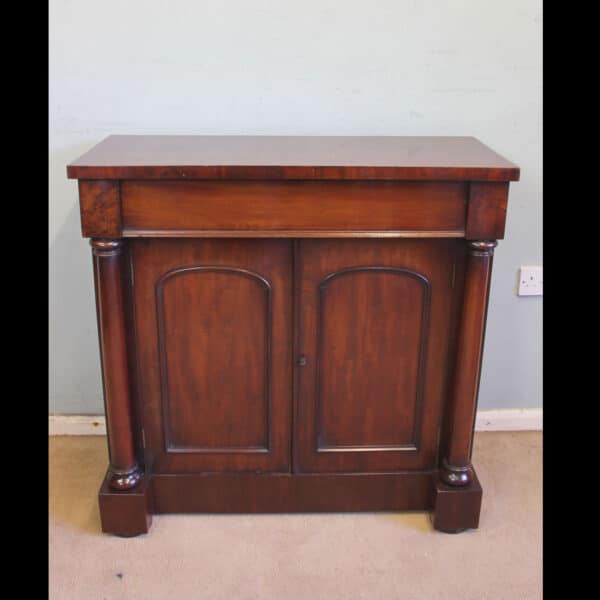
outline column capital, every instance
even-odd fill
[[[473,256],[492,256],[494,252],[494,248],[497,246],[498,242],[495,240],[469,240],[467,243],[469,249],[469,253]]]
[[[114,256],[120,254],[124,245],[124,241],[120,239],[91,238],[90,243],[94,256]]]

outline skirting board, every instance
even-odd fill
[[[476,418],[475,431],[517,431],[521,430],[538,431],[543,431],[543,409],[514,409],[494,410],[478,411]]]
[[[72,415],[49,415],[49,435],[106,435],[106,424],[104,415]]]
[[[543,409],[506,409],[504,410],[495,410],[479,411],[476,418],[475,431],[511,431],[528,430],[539,431],[543,430]],[[49,415],[49,435],[106,435],[105,417],[101,415]]]

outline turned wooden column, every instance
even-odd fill
[[[109,471],[109,485],[115,490],[125,490],[135,487],[140,480],[142,473],[135,456],[132,427],[132,403],[127,359],[126,326],[124,309],[122,253],[124,242],[119,239],[90,239],[93,252],[94,272],[105,408],[110,462]]]
[[[474,423],[477,404],[480,372],[493,254],[497,241],[493,240],[472,240],[467,242],[468,254],[465,277],[464,297],[461,312],[456,361],[451,396],[448,441],[440,472],[441,479],[449,485],[460,486],[469,485],[473,480],[473,471],[471,465],[471,455]]]

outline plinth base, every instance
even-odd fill
[[[109,488],[107,477],[100,490],[99,497],[102,531],[121,536],[133,536],[149,532],[153,514],[182,513],[274,513],[319,512],[400,511],[433,511],[433,527],[441,531],[454,533],[478,526],[482,490],[476,475],[469,486],[453,487],[443,483],[436,471],[375,474],[155,474],[145,475],[135,489],[117,492]]]

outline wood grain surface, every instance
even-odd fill
[[[107,179],[364,179],[455,180],[505,181],[519,179],[519,168],[473,137],[325,136],[153,136],[111,135],[66,167],[68,178]]]

